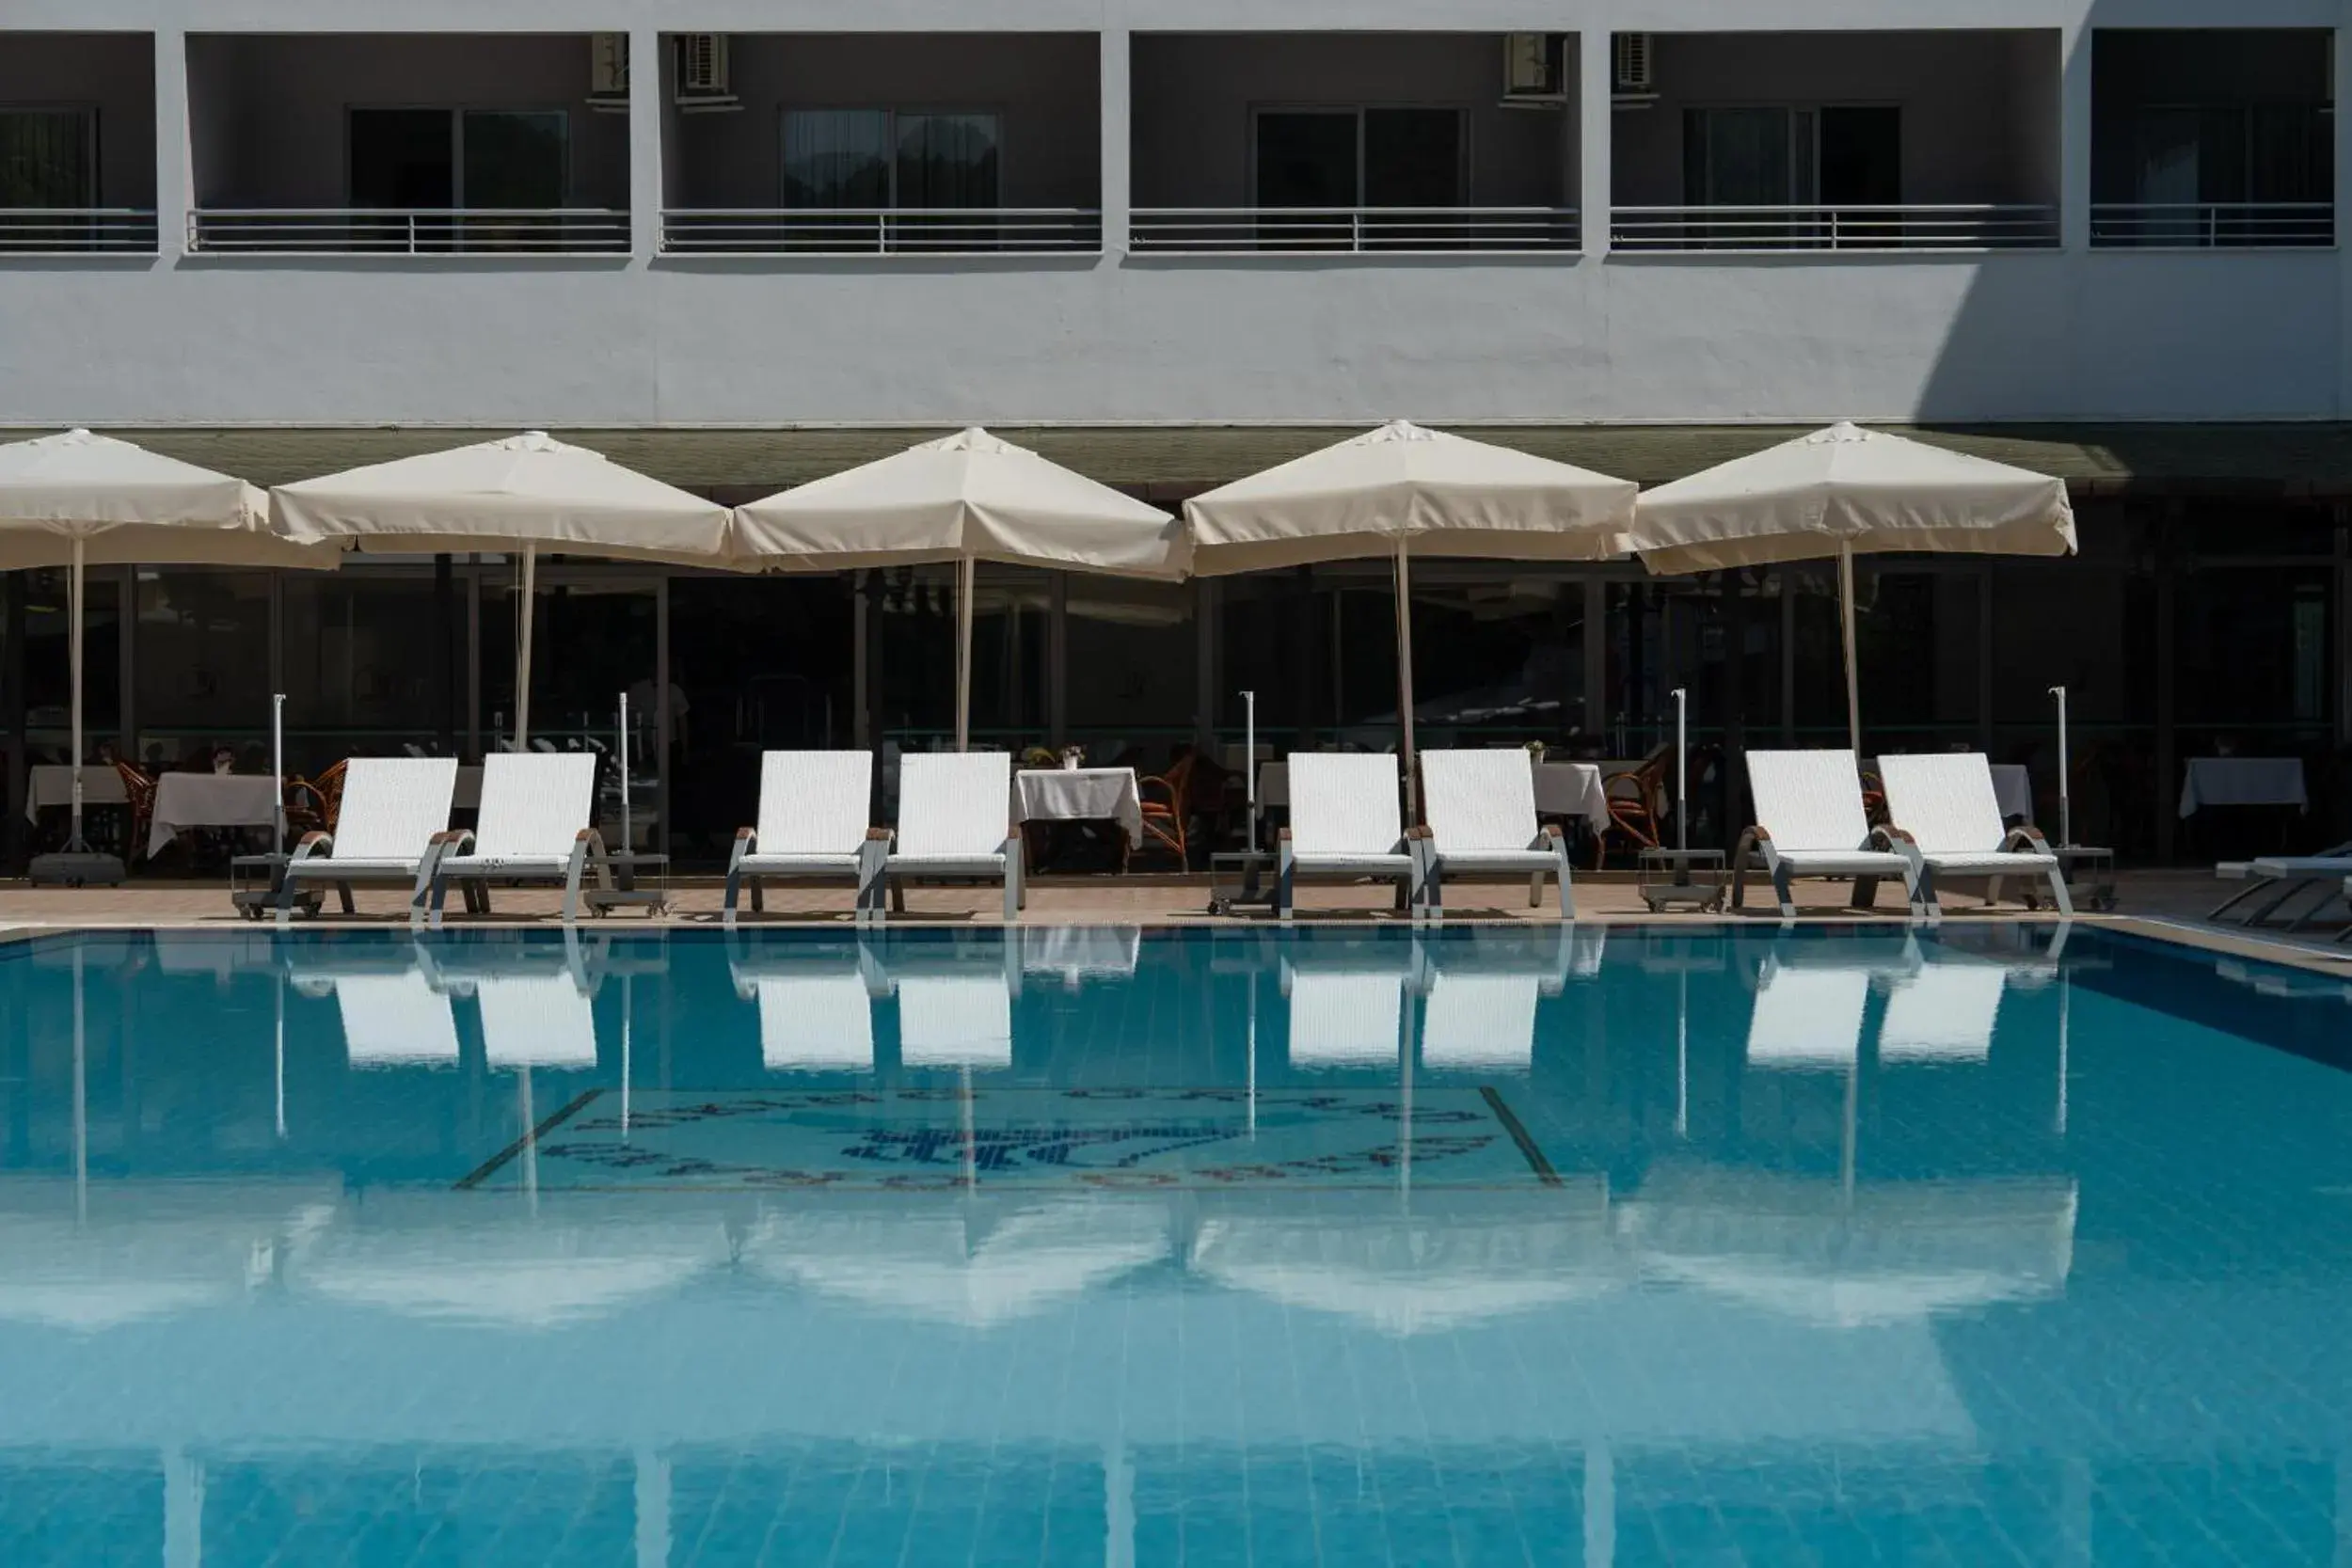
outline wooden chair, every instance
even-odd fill
[[[1180,868],[1190,868],[1188,824],[1192,806],[1190,796],[1200,760],[1197,752],[1186,750],[1161,775],[1138,778],[1138,792],[1142,810],[1143,852],[1159,851],[1173,855]]]
[[[158,784],[156,778],[131,763],[118,759],[114,765],[124,785],[129,824],[128,839],[123,847],[125,863],[143,854],[151,830],[156,802]]]
[[[1666,811],[1666,778],[1672,767],[1672,751],[1663,749],[1654,752],[1636,768],[1607,775],[1602,784],[1610,813],[1610,828],[1596,839],[1595,868],[1602,863],[1611,835],[1622,836],[1636,850],[1659,846]]]
[[[298,841],[302,834],[313,832],[333,832],[337,827],[344,781],[348,764],[346,760],[337,762],[322,771],[315,781],[296,774],[283,784],[287,827]]]

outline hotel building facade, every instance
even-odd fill
[[[2077,833],[2145,860],[2205,856],[2234,842],[2344,837],[2352,735],[2352,283],[2337,229],[2351,164],[2335,102],[2352,36],[2344,0],[1466,0],[717,1],[651,7],[547,0],[314,1],[293,12],[243,0],[12,0],[0,13],[0,428],[100,427],[266,484],[519,428],[547,428],[722,501],[744,499],[977,422],[1163,505],[1379,420],[1411,417],[1654,483],[1837,417],[1884,423],[2067,478],[2083,547],[2068,562],[1879,558],[1859,574],[1866,750],[1974,748],[2032,767],[2045,822],[2058,793],[2051,686],[2072,693]],[[561,734],[604,728],[622,689],[651,708],[657,828],[683,857],[708,858],[748,813],[763,745],[931,745],[951,723],[953,606],[946,570],[758,580],[567,560],[540,569],[538,713]],[[280,689],[296,765],[410,745],[478,754],[511,711],[512,562],[378,560],[324,575],[109,568],[92,588],[92,733],[151,758],[258,740]],[[1832,573],[1799,567],[1653,581],[1639,568],[1432,562],[1415,576],[1422,743],[1540,740],[1605,756],[1640,755],[1666,734],[1677,687],[1709,747],[1844,742]],[[1386,567],[1368,562],[1160,588],[1005,567],[980,575],[975,731],[1161,763],[1180,745],[1239,738],[1244,689],[1277,747],[1381,738],[1396,707]],[[8,578],[0,723],[20,840],[28,760],[63,760],[65,622],[56,573]],[[2189,759],[2228,752],[2302,759],[2310,816],[2182,818],[2176,807]]]

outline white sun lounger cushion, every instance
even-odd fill
[[[477,980],[475,993],[480,1012],[487,1063],[494,1069],[545,1068],[587,1069],[596,1064],[596,1037],[591,999],[582,993],[568,974],[483,975]]]
[[[901,1064],[907,1067],[1007,1069],[1013,1065],[1009,989],[1004,974],[904,975],[897,984]],[[1008,799],[1009,783],[997,791],[1000,803]]]
[[[870,824],[872,753],[867,751],[776,751],[763,753],[755,847],[750,862],[817,867],[832,863],[854,870]]]
[[[2026,851],[2004,853],[2000,847],[2010,832],[2002,817],[1987,760],[1981,752],[1881,756],[1879,764],[1892,822],[1913,838],[1922,856],[1947,872],[2045,869],[2056,864],[2055,856]]]
[[[1405,850],[1398,792],[1400,777],[1398,759],[1391,754],[1294,753],[1290,760],[1291,831],[1294,858],[1299,864],[1332,870],[1393,871],[1410,866],[1410,855]]]
[[[1010,757],[1005,752],[926,753],[905,754],[900,763],[900,801],[892,861],[1003,864],[1003,847],[1009,833]]]
[[[874,1061],[870,999],[864,977],[854,969],[839,973],[817,972],[803,975],[762,975],[755,978],[759,1010],[763,1063],[770,1071],[870,1071]]]
[[[301,863],[302,874],[324,877],[337,870],[373,869],[414,872],[435,835],[447,830],[459,764],[453,758],[352,758],[347,764],[329,860],[318,863]]]
[[[1779,855],[1786,860],[1808,852],[1851,855],[1863,849],[1871,834],[1862,801],[1853,752],[1848,751],[1749,752],[1747,762],[1757,823],[1769,833]]]
[[[492,753],[485,758],[481,807],[471,853],[445,859],[444,870],[485,869],[502,866],[563,866],[570,862],[580,832],[593,826],[596,759],[591,753]]]

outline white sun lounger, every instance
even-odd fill
[[[2008,985],[2009,968],[1991,961],[1929,961],[1894,987],[1887,1004],[1879,1037],[1879,1059],[1885,1064],[1981,1063],[1989,1059],[1998,1011]]]
[[[2291,923],[2289,929],[2300,929],[2335,900],[2340,878],[2352,886],[2352,842],[2308,856],[2264,856],[2250,861],[2219,863],[2215,869],[2218,878],[2249,884],[2211,911],[2207,918],[2217,920],[2248,900],[2265,899],[2247,910],[2239,918],[2241,925],[2260,926],[2301,893],[2319,888],[2320,897]]]
[[[353,758],[345,765],[344,783],[335,830],[305,833],[285,868],[275,907],[278,923],[287,925],[305,883],[326,884],[338,890],[342,913],[353,913],[352,885],[359,882],[409,885],[411,924],[421,920],[449,820],[458,768],[454,759]]]
[[[2029,825],[2006,829],[1987,760],[1981,752],[1881,756],[1878,761],[1897,845],[1918,863],[1918,898],[1931,913],[1941,913],[1935,885],[1944,877],[1986,878],[1985,904],[1997,903],[2003,878],[2013,875],[2045,879],[2053,902],[2062,916],[2071,918],[2074,912],[2062,868],[2042,834]]]
[[[1903,881],[1913,915],[1925,916],[1915,861],[1895,849],[1890,835],[1868,825],[1862,800],[1855,756],[1851,751],[1748,752],[1746,761],[1757,822],[1742,837],[1733,858],[1731,900],[1734,910],[1742,907],[1745,876],[1752,851],[1760,853],[1772,880],[1782,917],[1794,919],[1796,908],[1790,884],[1795,878],[1853,879],[1853,905],[1869,907],[1880,879],[1896,876]]]
[[[1490,873],[1528,876],[1530,908],[1540,906],[1542,878],[1549,874],[1557,884],[1562,919],[1574,919],[1570,859],[1566,840],[1557,824],[1538,825],[1534,802],[1533,760],[1523,748],[1479,750],[1431,750],[1419,753],[1428,836],[1423,842],[1423,911],[1430,918],[1442,918],[1442,882],[1447,875]]]
[[[904,913],[904,884],[909,879],[1002,883],[1004,920],[1013,922],[1023,903],[1022,847],[1018,829],[1010,824],[1010,757],[1005,752],[937,753],[907,753],[900,762],[898,824],[880,866],[897,911]],[[884,914],[878,895],[866,916],[879,923]]]
[[[1275,900],[1279,919],[1287,924],[1293,917],[1297,878],[1346,880],[1367,878],[1395,881],[1397,909],[1420,916],[1424,866],[1416,837],[1409,837],[1400,822],[1398,758],[1387,753],[1292,753],[1289,762],[1291,824],[1280,832]]]
[[[778,751],[763,752],[757,825],[739,830],[727,876],[722,923],[731,927],[737,923],[739,896],[747,889],[754,911],[762,911],[762,883],[767,879],[851,880],[857,889],[854,907],[861,921],[878,907],[885,836],[871,827],[869,816],[873,757],[869,751]]]
[[[439,927],[449,882],[462,881],[469,911],[488,913],[491,881],[547,881],[564,884],[563,921],[567,925],[577,922],[582,876],[593,866],[600,887],[611,886],[610,863],[601,836],[593,826],[596,757],[587,752],[549,753],[493,753],[485,759],[478,828],[441,834],[441,851],[434,867],[430,909],[431,925]]]

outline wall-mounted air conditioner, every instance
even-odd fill
[[[626,32],[598,32],[591,35],[591,81],[587,103],[592,111],[603,113],[627,113],[628,106],[629,38]]]
[[[676,37],[676,103],[681,112],[717,112],[739,109],[741,103],[730,89],[728,36],[722,33],[684,33]]]
[[[1646,32],[1619,32],[1613,35],[1613,101],[1622,104],[1646,104],[1657,98],[1653,62],[1654,35]]]
[[[1517,31],[1503,35],[1503,78],[1502,103],[1506,107],[1555,108],[1566,103],[1567,95],[1565,34]]]

